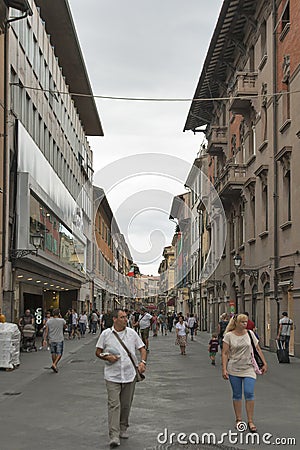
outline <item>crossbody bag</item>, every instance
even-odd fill
[[[115,336],[126,352],[132,363],[135,369],[136,373],[136,381],[139,382],[144,380],[145,379],[145,375],[139,372],[138,368],[136,365],[131,353],[123,341],[119,336],[115,330],[112,331]]]

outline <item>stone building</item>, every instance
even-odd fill
[[[199,130],[206,126],[205,132],[208,142],[207,152],[210,159],[210,177],[224,207],[228,232],[223,256],[213,276],[215,282],[214,295],[209,299],[211,310],[210,329],[216,328],[219,315],[224,309],[238,312],[247,311],[256,323],[262,344],[265,348],[274,349],[279,320],[282,311],[286,311],[295,323],[295,329],[292,333],[290,351],[299,357],[300,351],[299,323],[300,267],[299,237],[300,213],[298,205],[299,192],[298,173],[300,165],[299,141],[300,135],[299,121],[300,47],[298,35],[298,27],[300,23],[300,3],[295,0],[257,0],[224,0],[196,89],[193,101],[183,130]]]

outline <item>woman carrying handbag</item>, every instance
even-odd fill
[[[247,417],[248,427],[250,432],[258,432],[253,420],[254,406],[254,388],[256,379],[256,375],[252,361],[253,350],[250,336],[247,331],[247,323],[248,319],[245,314],[240,314],[232,316],[224,333],[222,355],[222,375],[225,380],[229,380],[231,385],[233,396],[233,403],[236,419],[236,428],[240,431],[245,431],[240,428],[242,420],[242,390],[244,390],[244,394]],[[267,364],[254,332],[250,331],[253,343],[262,361],[261,373],[264,374],[267,370]]]

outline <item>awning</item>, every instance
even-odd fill
[[[175,297],[172,298],[167,301],[167,306],[175,306]]]

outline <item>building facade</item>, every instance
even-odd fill
[[[45,310],[59,306],[63,314],[70,306],[80,310],[87,309],[91,302],[91,287],[88,276],[92,269],[93,155],[87,140],[88,135],[102,136],[103,132],[67,0],[48,1],[30,0],[31,15],[26,16],[21,12],[11,8],[8,16],[13,18],[6,30],[6,55],[5,68],[7,75],[6,135],[2,178],[5,182],[5,205],[3,209],[3,265],[2,280],[3,308],[8,320],[15,321],[27,307],[40,316]],[[87,94],[87,97],[76,97],[72,92]],[[32,245],[38,236],[41,240],[38,246]]]
[[[94,186],[94,211],[93,258],[94,308],[103,311],[112,310],[116,308],[129,308],[134,289],[133,282],[127,275],[133,262],[130,252],[123,235],[121,234],[103,189]]]
[[[298,189],[297,175],[300,163],[298,147],[300,135],[298,122],[299,110],[298,94],[300,61],[300,48],[297,31],[300,20],[300,4],[295,0],[260,1],[240,0],[224,0],[194,97],[204,101],[192,102],[185,126],[185,130],[205,129],[208,145],[207,152],[211,161],[209,176],[223,204],[227,222],[227,238],[223,256],[213,276],[215,281],[214,295],[211,299],[211,328],[216,329],[219,315],[223,310],[240,312],[247,311],[256,323],[262,344],[265,348],[274,349],[281,312],[286,310],[295,324],[295,329],[292,333],[290,353],[300,356],[299,320],[300,316],[299,306],[300,284],[299,235],[297,231],[300,221],[299,209],[297,205]],[[234,266],[241,260],[241,266]]]

